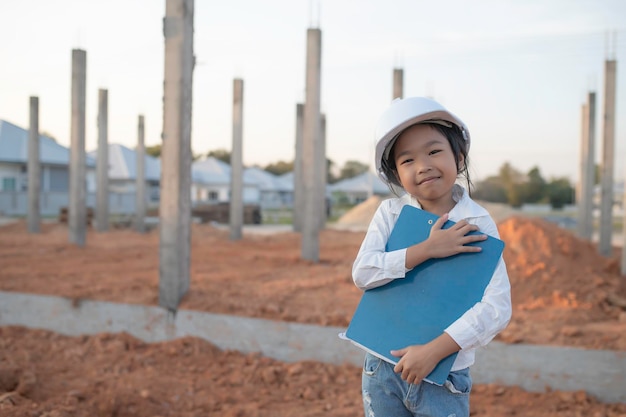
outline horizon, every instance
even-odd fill
[[[276,0],[264,4],[243,0],[235,4],[210,5],[196,1],[194,21],[194,51],[197,61],[194,73],[192,128],[192,151],[195,155],[232,147],[232,79],[244,79],[244,163],[249,166],[294,160],[296,104],[304,101],[306,29],[318,26],[322,32],[322,111],[327,117],[327,155],[339,168],[351,159],[373,166],[375,121],[391,101],[393,69],[404,70],[404,96],[432,96],[467,123],[472,136],[470,171],[476,181],[494,175],[505,162],[524,173],[538,166],[544,178],[567,177],[574,185],[578,179],[581,129],[581,108],[589,91],[596,91],[595,161],[599,164],[602,152],[603,84],[605,58],[617,59],[615,147],[615,177],[618,182],[626,173],[626,95],[624,67],[618,61],[624,54],[626,3],[617,0],[529,2],[483,0],[469,4],[460,0],[450,0],[429,6],[402,0],[393,9],[379,0],[362,1],[356,9],[348,1],[318,2],[317,20],[312,18],[313,1]],[[86,5],[77,0],[60,0],[53,4],[40,0],[26,0],[0,7],[0,38],[16,40],[3,43],[3,55],[10,64],[0,67],[0,118],[27,129],[29,96],[40,97],[40,131],[53,136],[62,146],[69,146],[71,65],[71,49],[84,49],[87,56],[86,151],[95,150],[97,143],[97,89],[109,90],[109,142],[135,148],[138,115],[145,115],[147,147],[160,143],[162,124],[163,43],[162,24],[166,2],[113,0]],[[439,21],[445,10],[455,10]],[[421,12],[428,6],[427,20]]]

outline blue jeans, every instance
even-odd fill
[[[365,358],[362,376],[362,389],[365,417],[469,417],[469,395],[472,383],[468,368],[450,373],[445,384],[440,386],[423,381],[419,384],[410,384],[401,379],[400,375],[392,370],[395,366],[368,353]]]

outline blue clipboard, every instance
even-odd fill
[[[470,244],[482,247],[482,251],[477,253],[464,253],[445,258],[428,260],[409,271],[403,279],[396,279],[385,285],[364,292],[345,334],[341,335],[361,348],[390,363],[397,364],[399,358],[392,356],[389,351],[416,344],[424,344],[439,336],[449,326],[481,299],[503,252],[505,242],[490,236],[486,240]],[[438,216],[407,204],[402,210],[387,243],[386,251],[402,249],[426,240]],[[427,377],[427,381],[440,385],[444,384],[457,355],[455,353],[443,359]],[[447,221],[442,228],[449,228],[455,222]]]

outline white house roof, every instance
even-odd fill
[[[390,193],[389,187],[376,175],[370,171],[368,171],[352,178],[343,180],[329,186],[330,191],[355,192],[362,192],[371,193],[379,195],[385,195]]]
[[[137,160],[136,151],[120,144],[108,144],[108,150],[109,168],[108,175],[110,179],[117,180],[135,180],[137,171]],[[149,155],[145,155],[145,178],[149,181],[160,181],[160,175],[161,169],[160,160]],[[93,158],[97,158],[98,149],[89,153]]]
[[[231,177],[231,169],[230,165],[214,157],[207,157],[192,163],[192,182],[195,183],[207,185],[230,185]],[[244,185],[251,186],[259,186],[259,181],[255,175],[251,175],[246,168],[244,171],[243,178]]]
[[[287,179],[282,176],[278,176],[257,167],[246,168],[244,173],[244,177],[248,177],[251,181],[254,181],[258,184],[261,191],[275,191],[288,192],[293,191],[293,176],[291,179]]]
[[[20,163],[25,164],[28,162],[28,143],[29,131],[4,120],[0,120],[0,162]],[[59,144],[51,138],[44,135],[40,135],[40,146],[39,151],[41,163],[55,165],[69,165],[70,157],[70,149]],[[86,156],[86,165],[91,167],[95,166],[95,160],[89,156]]]

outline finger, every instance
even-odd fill
[[[397,357],[401,357],[406,353],[407,349],[405,348],[397,350],[392,350],[391,349],[390,354]]]
[[[436,220],[436,221],[433,225],[431,230],[436,230],[441,229],[444,227],[443,226],[448,219],[450,214],[446,213]]]
[[[458,227],[457,230],[461,231],[467,234],[471,232],[478,232],[480,228],[476,225],[468,223],[464,220],[457,223]]]
[[[463,244],[465,244],[479,242],[485,241],[488,237],[487,235],[483,234],[473,234],[469,235],[465,235],[462,240]]]

